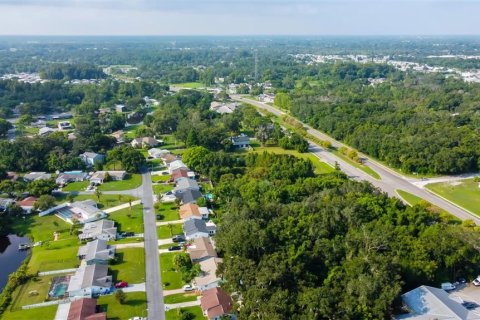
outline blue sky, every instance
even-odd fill
[[[0,0],[0,34],[7,35],[27,34],[34,35],[206,35],[407,35],[480,34],[480,25],[477,20],[480,9],[480,0],[302,0],[117,0]]]

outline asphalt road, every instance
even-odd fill
[[[148,313],[148,320],[164,320],[165,318],[163,298],[163,291],[161,279],[160,265],[159,260],[158,243],[155,214],[153,204],[153,196],[151,178],[150,172],[146,171],[142,175],[141,197],[143,205],[144,231],[145,262],[146,274],[146,286]]]
[[[399,197],[395,190],[399,189],[414,194],[431,203],[447,211],[462,220],[473,219],[480,226],[480,219],[467,211],[432,193],[415,185],[414,182],[420,181],[417,179],[408,178],[384,166],[362,154],[360,156],[365,159],[364,164],[370,167],[381,176],[381,180],[377,180],[361,170],[351,165],[327,150],[322,148],[314,143],[310,143],[310,151],[318,157],[331,165],[338,163],[342,171],[352,178],[358,180],[366,180],[376,187],[392,196]],[[285,115],[283,111],[264,103],[236,95],[232,95],[232,99],[241,102],[246,102],[263,109],[278,116]],[[322,140],[327,140],[331,142],[333,146],[338,147],[344,145],[319,131],[305,125],[308,133]]]

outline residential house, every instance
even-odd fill
[[[69,134],[68,132],[67,139],[70,140],[75,140],[77,137],[74,132],[70,132]]]
[[[173,190],[174,194],[178,195],[188,190],[194,190],[199,191],[200,187],[196,181],[192,179],[188,178],[181,177],[176,180],[176,185]]]
[[[194,238],[193,244],[187,247],[187,251],[190,256],[191,262],[199,262],[207,259],[212,257],[217,258],[217,253],[215,250],[211,240],[209,237]]]
[[[206,224],[204,220],[198,219],[189,219],[184,222],[183,229],[185,236],[186,239],[189,240],[202,237],[208,237],[210,234]]]
[[[100,294],[104,294],[109,292],[112,285],[112,276],[108,276],[108,266],[100,264],[93,264],[91,265],[81,265],[77,270],[73,276],[71,276],[67,290],[69,297],[89,297],[96,296]]]
[[[117,143],[123,143],[124,141],[124,137],[125,135],[123,130],[120,130],[116,131],[111,134],[109,134],[117,140]]]
[[[198,198],[202,197],[202,193],[200,191],[196,190],[191,190],[189,189],[177,195],[174,195],[179,199],[180,199],[182,204],[192,203],[196,203],[197,199],[200,199]]]
[[[108,261],[114,259],[115,255],[115,247],[108,245],[107,240],[98,239],[93,241],[89,242],[85,245],[80,247],[78,251],[77,256],[80,260],[84,260],[87,265],[96,264],[108,264]]]
[[[117,235],[117,228],[113,226],[115,221],[103,219],[105,220],[98,220],[94,222],[86,223],[83,228],[82,232],[79,236],[79,240],[93,240],[98,239],[107,240],[112,240],[116,239]]]
[[[17,181],[17,180],[19,176],[17,173],[9,171],[8,173],[7,171],[7,174],[6,179],[7,179],[14,182]]]
[[[84,162],[87,167],[91,167],[95,165],[95,163],[103,163],[105,160],[105,156],[101,154],[99,154],[92,152],[85,152],[79,156],[82,161]]]
[[[177,198],[173,193],[172,191],[169,191],[161,195],[161,202],[164,203],[171,203],[176,201],[177,199]]]
[[[222,316],[227,315],[231,315],[232,310],[233,306],[233,302],[230,296],[222,289],[217,287],[202,291],[201,306],[203,314],[210,320],[220,320]],[[231,318],[234,318],[233,314]]]
[[[211,103],[210,110],[212,110],[220,114],[228,114],[232,113],[236,110],[237,106],[237,103],[229,103],[227,104],[216,102],[215,101]]]
[[[177,159],[173,161],[168,164],[169,173],[172,174],[172,172],[178,169],[183,168],[188,170],[188,168],[183,162],[183,161]]]
[[[38,180],[47,180],[53,177],[52,176],[52,175],[45,172],[31,172],[29,173],[24,175],[23,178],[26,182],[30,182]]]
[[[69,308],[68,315],[66,320],[106,320],[107,316],[105,312],[97,313],[97,300],[92,298],[84,298],[75,300],[70,303]]]
[[[250,138],[244,134],[241,134],[241,135],[234,137],[231,138],[232,143],[235,148],[248,148],[250,145]]]
[[[223,259],[214,257],[212,257],[199,262],[201,271],[199,276],[195,277],[193,281],[198,290],[203,291],[213,288],[217,287],[222,283],[222,278],[216,275],[217,269],[219,264],[223,262]]]
[[[407,319],[411,320],[430,319],[460,319],[464,320],[476,319],[480,319],[480,315],[474,311],[471,311],[465,308],[461,303],[463,301],[456,300],[454,296],[448,294],[445,290],[423,285],[402,295],[401,297],[404,303],[410,312],[411,313],[395,316],[396,319]]]
[[[125,105],[120,104],[116,104],[118,105],[115,105],[115,109],[117,113],[123,113],[128,111]]]
[[[195,174],[194,172],[183,167],[182,167],[172,171],[170,181],[172,182],[176,182],[178,179],[183,178],[188,178],[193,179],[195,178]]]
[[[275,98],[275,94],[269,93],[265,93],[267,94],[260,94],[258,97],[260,101],[267,103],[273,103]]]
[[[199,206],[193,203],[190,203],[180,206],[179,211],[180,218],[185,221],[187,220],[194,219],[202,219],[201,212],[200,214]]]
[[[106,213],[99,209],[95,201],[89,199],[82,201],[78,201],[71,203],[65,203],[56,207],[54,211],[56,216],[67,222],[72,224],[77,221],[83,224],[86,223],[91,222],[105,218],[107,216]]]
[[[200,207],[196,204],[192,203],[181,205],[179,210],[180,216],[182,220],[197,219],[208,219],[210,212],[208,208],[204,207]]]
[[[108,175],[110,180],[115,181],[117,181],[124,180],[127,174],[126,171],[97,171],[90,176],[90,179],[91,183],[96,184],[103,184],[108,173]]]
[[[165,166],[169,167],[170,163],[171,163],[178,160],[178,157],[170,153],[167,154],[161,157],[162,160]]]
[[[148,155],[156,159],[160,159],[166,155],[170,153],[170,151],[165,149],[153,148],[152,148],[148,150]]]
[[[7,210],[7,208],[15,204],[15,200],[14,199],[6,198],[0,198],[0,212],[3,212]]]
[[[71,121],[60,121],[62,122],[58,122],[57,126],[60,131],[67,130],[69,130],[73,128],[70,122]]]
[[[140,138],[137,138],[133,139],[131,143],[132,147],[137,148],[150,147],[154,147],[158,145],[159,145],[159,141],[152,137],[144,137]]]
[[[88,174],[82,171],[72,171],[68,172],[60,173],[56,179],[57,184],[62,186],[67,184],[71,182],[77,182],[86,180],[88,178]]]
[[[28,197],[16,203],[23,209],[23,210],[26,214],[30,214],[32,212],[34,205],[38,199],[38,198],[31,196],[32,197]]]

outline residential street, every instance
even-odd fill
[[[161,277],[160,268],[158,248],[158,243],[156,227],[155,214],[153,206],[153,199],[151,177],[150,172],[147,171],[142,173],[142,182],[141,197],[143,205],[144,219],[144,234],[145,256],[146,280],[146,285],[148,312],[148,320],[164,320],[165,318]]]
[[[322,148],[314,143],[310,143],[310,152],[311,152],[326,162],[334,166],[335,162],[340,165],[341,170],[351,177],[357,180],[364,180],[368,181],[391,196],[399,197],[395,190],[400,189],[416,195],[433,204],[449,212],[462,220],[471,219],[480,225],[480,219],[467,211],[444,199],[414,184],[421,179],[414,179],[405,177],[398,173],[382,165],[362,154],[360,156],[366,159],[365,164],[371,168],[381,176],[381,180],[376,179],[367,174],[363,171],[351,165],[327,150]],[[284,115],[284,112],[267,104],[254,100],[236,95],[232,95],[232,99],[241,102],[245,102],[266,110],[278,116]],[[335,148],[344,145],[321,132],[305,125],[309,134],[323,140],[329,140]]]

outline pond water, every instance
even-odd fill
[[[16,235],[9,235],[4,237],[0,237],[0,292],[2,291],[6,284],[9,276],[12,272],[16,271],[26,257],[30,249],[21,251],[18,248],[19,244],[26,243],[30,243],[28,237],[20,237]]]

